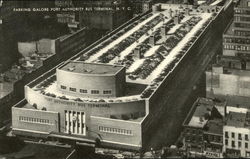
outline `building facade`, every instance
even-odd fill
[[[218,109],[224,109],[226,103],[217,103],[210,99],[202,98],[198,98],[196,102],[193,105],[190,111],[183,124],[184,128],[182,135],[183,139],[184,147],[187,151],[189,157],[200,157],[217,158],[221,158],[223,155],[222,151],[223,145],[223,132],[222,134],[223,126],[223,116]]]
[[[247,101],[250,94],[249,81],[250,83],[250,64],[249,60],[250,44],[249,33],[250,29],[249,25],[250,19],[248,18],[250,14],[250,0],[242,0],[237,2],[234,8],[234,18],[231,24],[228,26],[223,35],[223,53],[217,62],[217,64],[212,66],[212,69],[206,72],[207,82],[207,97],[216,97],[221,98],[228,99],[229,104],[236,105],[238,104],[248,106]]]
[[[246,112],[237,112],[231,111],[227,114],[226,118],[226,122],[224,126],[223,127],[223,146],[223,150],[226,156],[229,157],[244,157],[249,158],[250,156],[250,150],[249,145],[250,143],[249,138],[250,134],[249,123],[249,119],[250,115],[248,111]]]

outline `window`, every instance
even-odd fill
[[[229,132],[225,131],[225,137],[228,138],[228,133]]]
[[[235,147],[235,141],[232,141],[232,147]]]
[[[104,89],[103,94],[111,94],[111,90],[105,90]]]
[[[241,140],[242,140],[242,135],[240,134],[238,134],[238,139]]]
[[[43,119],[28,117],[21,117],[23,116],[19,117],[19,120],[23,122],[35,123],[44,124],[49,124],[50,126],[50,123],[48,119]]]
[[[245,143],[245,148],[248,148],[248,143]]]
[[[65,91],[66,87],[66,86],[61,85],[61,89],[64,89]]]
[[[113,128],[107,127],[99,126],[99,131],[108,133],[112,133],[126,135],[132,135],[132,131],[130,130],[121,129],[117,128]]]
[[[239,140],[238,144],[238,148],[241,148],[241,142]]]
[[[83,89],[80,89],[80,93],[87,93],[87,90]]]
[[[75,92],[76,92],[76,88],[70,88],[70,91]]]
[[[229,140],[225,139],[225,145],[228,145],[228,141]]]
[[[248,7],[250,7],[250,2],[247,3]]]
[[[91,94],[99,94],[99,90],[91,90]]]
[[[247,133],[245,136],[245,140],[249,140],[248,137]]]
[[[231,135],[232,138],[235,138],[235,133],[232,132]]]

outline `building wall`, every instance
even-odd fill
[[[48,132],[46,133],[55,132],[59,132],[59,124],[60,120],[59,115],[57,112],[52,112],[44,111],[33,109],[28,109],[13,107],[12,110],[12,127],[15,129],[19,129],[37,132]]]
[[[85,114],[84,123],[86,127],[86,134],[80,134],[92,139],[96,139],[97,138],[104,142],[121,145],[125,145],[133,147],[141,147],[142,142],[141,141],[141,126],[139,121],[135,122],[132,122],[119,119],[111,119],[110,116],[111,114],[115,115],[138,112],[144,112],[145,115],[145,105],[144,101],[140,101],[120,103],[82,103],[71,101],[66,101],[49,97],[44,96],[26,87],[26,92],[27,98],[29,103],[33,105],[35,103],[37,106],[37,110],[33,110],[22,108],[13,108],[13,122],[13,127],[19,129],[25,129],[34,131],[51,132],[58,132],[51,129],[56,127],[40,127],[38,128],[36,124],[29,123],[25,125],[18,122],[19,116],[24,115],[24,111],[27,116],[39,118],[40,116],[51,121],[57,121],[61,122],[57,128],[60,128],[59,133],[68,133],[67,129],[66,120],[66,111],[77,112],[81,112]],[[49,112],[57,112],[60,119],[51,119],[50,114],[46,114]],[[98,126],[109,128],[109,131],[101,130]],[[111,132],[111,128],[115,128],[116,132]],[[46,111],[40,110],[44,107],[46,107]],[[125,131],[129,131],[129,133],[124,133]],[[118,130],[121,132],[117,132]],[[35,111],[35,113],[32,112]]]
[[[62,91],[70,95],[78,96],[81,97],[85,96],[86,97],[114,97],[123,95],[124,88],[125,82],[124,78],[125,76],[125,71],[118,72],[117,75],[106,75],[88,74],[76,73],[57,69],[57,88]],[[98,90],[100,94],[91,94],[91,90]],[[104,89],[105,90],[111,90],[111,94],[103,94]],[[80,93],[80,89],[83,89],[89,91],[85,94],[86,93]],[[70,88],[77,88],[76,92],[74,92],[70,91]],[[68,88],[65,90],[61,89],[61,86],[65,86]],[[117,82],[119,80],[120,84]]]
[[[246,7],[250,8],[250,0],[241,0],[239,6],[242,7]]]
[[[41,39],[41,40],[33,42],[18,42],[18,52],[22,54],[24,57],[28,56],[33,53],[37,53],[54,54],[56,53],[56,44],[55,40],[47,39]]]
[[[37,92],[26,86],[25,89],[26,99],[32,106],[34,103],[38,105],[38,109],[43,109],[41,108],[45,107],[50,111],[57,111],[64,114],[64,110],[68,110],[72,109],[72,110],[88,112],[89,115],[91,116],[110,117],[110,115],[117,115],[128,114],[132,113],[139,112],[142,114],[145,114],[145,100],[126,102],[115,102],[111,103],[97,102],[77,102],[72,100],[70,101],[57,98],[49,97],[45,95],[43,95],[38,92]],[[62,121],[63,119],[65,117],[62,117]]]
[[[246,76],[242,76],[230,74],[217,74],[213,73],[212,87],[211,85],[211,76],[212,78],[211,72],[206,72],[206,88],[207,94],[211,93],[211,88],[212,88],[213,94],[223,95],[242,96],[249,97],[250,95],[250,89],[249,85],[250,81],[250,77],[245,75]],[[216,75],[218,77],[215,79]]]
[[[64,55],[64,56],[69,58],[70,57],[77,53],[79,51],[86,47],[86,28],[82,28],[82,29],[65,38],[59,37],[61,38],[56,39],[55,44],[56,42],[56,53],[61,54],[59,55]]]
[[[110,119],[100,118],[93,116],[92,116],[90,120],[91,124],[90,131],[91,135],[100,138],[100,137],[104,139],[102,140],[105,142],[118,143],[116,144],[126,145],[134,147],[141,147],[142,143],[142,138],[141,136],[142,134],[140,122],[134,122]],[[100,126],[107,128],[114,128],[127,130],[131,132],[131,134],[123,135],[125,134],[114,133],[110,133],[108,130],[107,132],[101,131],[99,129]],[[97,136],[97,132],[99,135],[101,136]]]
[[[29,56],[31,53],[35,53],[37,49],[36,46],[36,42],[18,42],[18,52],[20,53],[25,57]]]
[[[238,127],[228,126],[227,125],[223,127],[223,134],[224,134],[223,138],[224,138],[223,142],[224,148],[223,146],[223,151],[226,152],[226,149],[240,150],[240,156],[243,157],[250,157],[250,129],[246,128],[244,128]],[[241,139],[239,138],[239,134],[241,134]],[[234,137],[232,137],[232,133],[234,133]],[[246,139],[245,135],[249,136]],[[228,132],[228,136],[227,137],[226,132]],[[233,144],[234,141],[235,146],[231,145]],[[239,146],[239,141],[241,144],[241,146]],[[249,145],[247,146],[247,148],[245,144]],[[227,142],[228,144],[225,143]]]
[[[113,16],[111,12],[105,12],[101,11],[99,12],[97,11],[93,12],[87,11],[85,12],[80,12],[80,25],[87,26],[91,28],[107,30],[112,30],[113,26]]]
[[[37,49],[38,53],[48,53],[55,54],[56,52],[56,45],[55,40],[47,39],[42,39],[38,41],[37,44]]]

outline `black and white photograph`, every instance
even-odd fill
[[[179,158],[250,158],[250,0],[0,0],[0,159],[156,159]]]

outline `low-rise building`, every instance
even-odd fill
[[[226,118],[226,122],[224,126],[223,127],[223,132],[224,136],[223,145],[224,145],[223,150],[225,153],[227,157],[250,157],[250,139],[249,141],[250,133],[250,113],[249,111],[244,113],[242,112],[234,112],[230,111],[227,115]]]
[[[183,133],[183,141],[185,147],[190,157],[202,157],[206,156],[207,157],[218,158],[222,157],[223,137],[223,112],[221,115],[221,109],[223,110],[225,106],[225,102],[219,102],[221,103],[216,102],[211,99],[202,98],[198,98],[196,102],[193,105],[190,111],[183,124],[184,128]]]

